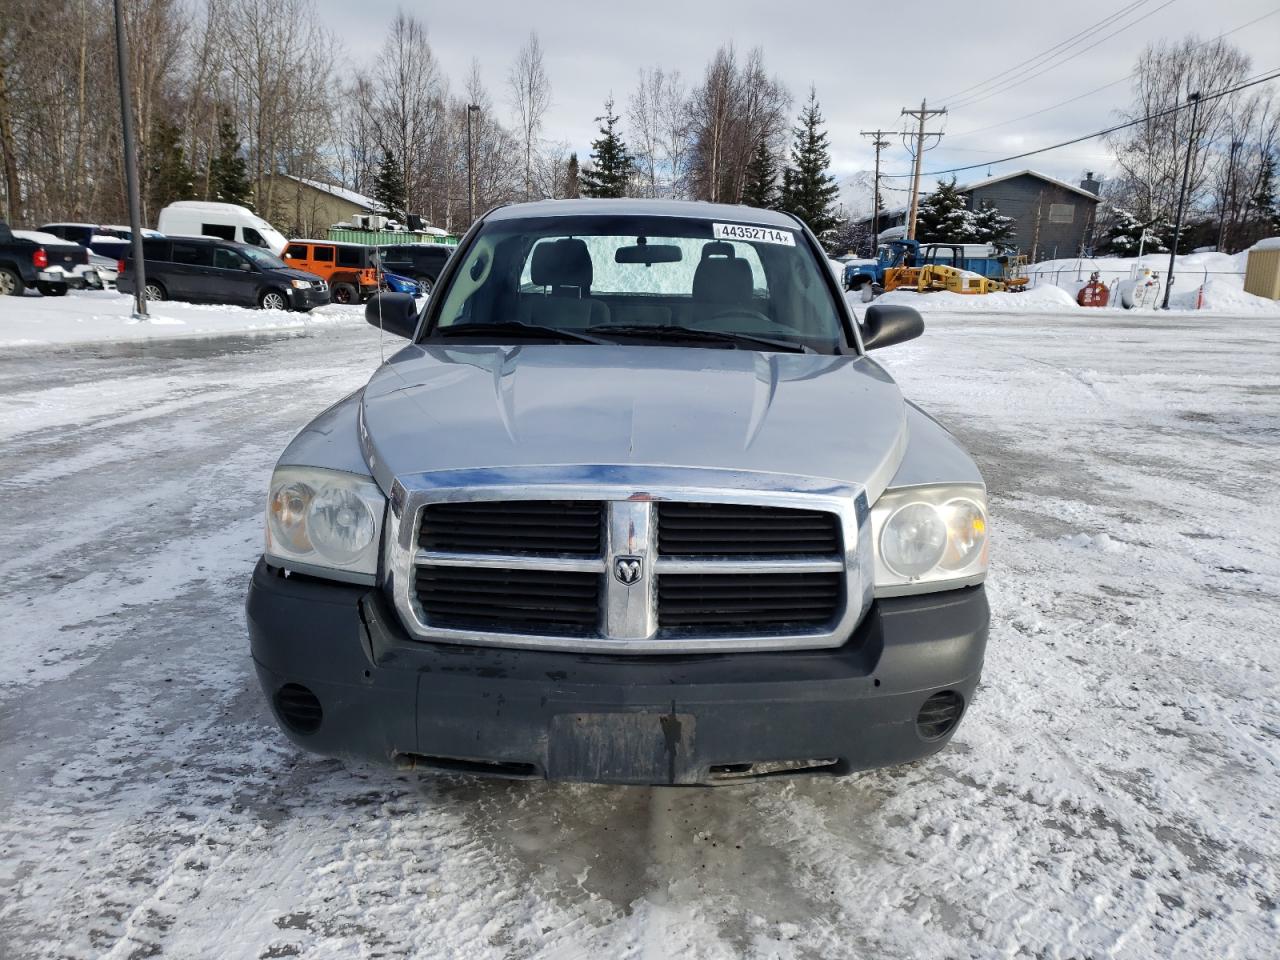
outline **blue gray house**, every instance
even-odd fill
[[[1078,186],[1033,170],[1027,169],[991,177],[958,187],[970,209],[977,210],[985,203],[995,206],[1002,215],[1015,219],[1017,251],[1034,261],[1076,256],[1081,250],[1092,246],[1101,182],[1088,172]],[[898,228],[888,236],[904,236],[909,210],[904,206],[882,211],[879,218],[880,232]],[[862,222],[870,226],[872,218],[866,217]]]

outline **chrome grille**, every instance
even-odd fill
[[[803,628],[830,623],[837,614],[842,596],[841,573],[813,573],[699,574],[661,574],[658,579],[658,624],[665,629],[686,628],[720,632],[784,627]]]
[[[839,518],[832,513],[810,510],[743,504],[668,502],[658,505],[659,555],[694,556],[838,555],[841,549]]]
[[[844,642],[871,602],[870,528],[862,489],[797,478],[701,469],[598,467],[565,467],[426,474],[394,481],[391,501],[396,523],[390,527],[389,587],[408,630],[419,639],[442,642],[626,653],[657,653],[837,646]]]
[[[422,549],[497,554],[509,553],[550,555],[599,556],[601,551],[603,503],[590,501],[479,501],[430,504],[425,508],[418,542]]]
[[[519,632],[535,632],[541,628],[572,634],[594,632],[600,619],[600,575],[588,572],[474,567],[423,566],[418,568],[416,581],[419,600],[423,610],[434,623],[464,628],[491,629],[496,626]]]

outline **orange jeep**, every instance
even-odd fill
[[[291,267],[320,276],[329,283],[332,303],[359,303],[378,291],[378,280],[373,248],[361,244],[302,239],[290,241],[283,254],[284,261]]]

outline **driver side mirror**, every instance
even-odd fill
[[[241,261],[239,269],[242,271],[247,273],[252,272],[254,268],[252,264],[246,261]]]
[[[870,350],[893,345],[915,339],[923,334],[925,327],[923,319],[916,309],[902,305],[878,305],[867,308],[862,327],[862,337],[864,349]]]
[[[376,294],[367,301],[365,312],[366,321],[371,325],[400,337],[411,339],[415,333],[418,321],[418,306],[413,296],[409,294],[384,292]]]

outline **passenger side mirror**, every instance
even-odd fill
[[[923,319],[916,309],[902,305],[878,305],[867,308],[862,327],[862,337],[864,349],[870,350],[893,345],[915,339],[923,334],[925,327]]]
[[[418,321],[418,307],[413,296],[409,294],[385,292],[373,295],[366,304],[365,317],[369,324],[400,337],[411,339],[415,333]]]

